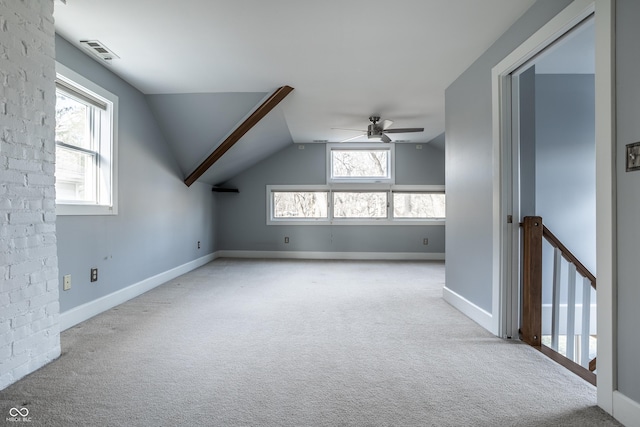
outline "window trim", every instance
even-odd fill
[[[80,88],[80,95],[84,96],[86,101],[92,104],[98,109],[102,108],[108,115],[111,141],[109,149],[101,149],[97,152],[101,155],[108,150],[107,159],[109,171],[109,181],[106,185],[110,192],[109,202],[104,204],[91,204],[74,201],[70,202],[56,200],[56,215],[118,215],[118,209],[118,115],[118,97],[95,83],[56,61],[56,91],[60,85],[66,90],[77,92]],[[99,186],[105,186],[104,182]]]
[[[417,218],[393,218],[393,192],[438,193],[445,193],[445,185],[369,185],[359,184],[353,185],[335,184],[333,185],[266,185],[266,225],[273,225],[354,225],[389,225],[393,226],[400,225],[445,225],[446,218],[431,219]],[[273,210],[273,192],[294,192],[296,191],[304,192],[321,191],[327,192],[327,199],[329,204],[327,212],[327,218],[275,218]],[[387,218],[368,218],[364,219],[354,218],[333,218],[333,192],[387,192]]]
[[[326,179],[327,185],[336,184],[384,184],[391,185],[395,184],[395,144],[373,143],[326,143]],[[388,159],[389,178],[334,178],[332,172],[332,150],[340,151],[351,150],[355,151],[360,150],[366,151],[373,150],[385,150],[389,152]]]

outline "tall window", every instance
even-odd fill
[[[116,177],[115,170],[116,154],[115,122],[117,106],[117,97],[61,65],[56,63],[58,73],[56,81],[56,125],[55,129],[56,151],[56,193],[57,213],[77,215],[96,214],[116,214]]]

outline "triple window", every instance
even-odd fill
[[[268,186],[269,222],[273,224],[287,222],[345,223],[350,224],[364,221],[373,223],[396,222],[415,222],[440,223],[445,217],[445,195],[443,186],[394,186],[390,189],[368,190],[346,190],[331,188],[327,186]]]

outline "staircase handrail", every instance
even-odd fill
[[[568,261],[572,263],[576,266],[576,270],[584,277],[585,277],[591,282],[591,286],[596,290],[596,278],[578,259],[543,223],[543,235],[552,246],[560,250],[563,257]]]

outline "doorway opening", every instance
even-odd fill
[[[518,338],[519,305],[513,305],[513,301],[519,301],[518,288],[513,288],[513,267],[510,262],[513,244],[513,231],[519,231],[518,221],[509,221],[512,206],[511,123],[511,73],[549,46],[587,18],[594,14],[595,24],[595,72],[596,196],[596,231],[597,239],[596,258],[598,279],[597,304],[597,332],[598,336],[597,381],[598,405],[613,415],[616,396],[614,351],[616,347],[615,330],[615,228],[616,224],[615,203],[615,139],[615,54],[614,50],[615,4],[613,0],[575,0],[501,61],[492,69],[493,121],[493,155],[494,163],[493,186],[493,317],[492,329],[497,336]]]
[[[595,382],[595,377],[587,373],[594,371],[597,350],[595,274],[596,265],[595,92],[595,32],[594,17],[590,16],[510,74],[511,110],[511,144],[505,147],[510,159],[508,206],[512,216],[512,226],[508,230],[507,273],[510,280],[506,306],[508,329],[514,335],[535,346],[541,346],[576,371],[582,365],[591,381]],[[539,217],[540,237],[538,258],[522,260],[527,250],[520,227],[527,217]],[[532,268],[538,268],[535,285],[529,280]],[[542,239],[542,228],[547,236],[552,236],[556,240]]]

